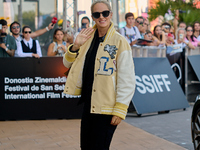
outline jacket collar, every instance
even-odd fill
[[[111,24],[107,32],[106,36],[104,40],[104,42],[108,41],[114,34],[116,31],[114,27],[114,25],[112,21]],[[95,29],[97,29],[96,23],[93,27],[93,29],[97,30]]]

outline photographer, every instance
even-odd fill
[[[81,29],[86,28],[88,28],[90,24],[90,19],[86,16],[84,16],[81,20]],[[74,43],[77,36],[79,33],[80,32],[76,32],[74,35],[73,41]]]
[[[182,28],[178,28],[176,34],[176,39],[174,40],[175,44],[182,44],[182,48],[185,48],[187,46],[192,49],[195,49],[195,45],[194,47],[193,44],[189,41],[186,39],[186,30]]]
[[[15,40],[12,36],[6,34],[6,31],[8,27],[7,25],[7,21],[3,19],[1,19],[0,22],[0,57],[13,57],[16,49],[17,49],[17,46]]]
[[[161,26],[162,31],[166,32],[165,33],[166,40],[166,44],[167,46],[170,45],[174,44],[174,38],[173,34],[170,33],[171,27],[171,26],[168,22],[164,22]]]

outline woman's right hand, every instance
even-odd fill
[[[81,30],[79,34],[78,34],[76,38],[73,46],[71,50],[74,51],[78,50],[89,38],[91,38],[90,34],[95,30],[92,28],[85,28]]]

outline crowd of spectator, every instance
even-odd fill
[[[173,26],[167,22],[155,26],[151,32],[150,29],[150,24],[148,19],[140,16],[135,19],[133,13],[130,12],[125,14],[125,18],[126,24],[123,28],[119,29],[119,33],[123,35],[131,46],[143,45],[144,46],[151,46],[166,47],[174,45],[181,44],[183,48],[187,46],[192,49],[196,47],[200,46],[200,23],[196,22],[192,25],[187,26],[185,22],[179,22],[178,16],[177,12],[173,22]],[[47,27],[33,32],[29,26],[24,26],[21,31],[21,25],[15,20],[10,26],[10,31],[13,35],[5,34],[4,38],[0,35],[0,57],[33,57],[38,58],[42,57],[41,47],[38,41],[33,39],[39,36],[54,28],[54,24],[50,23]],[[52,43],[48,46],[47,56],[62,56],[66,51],[68,46],[75,41],[76,37],[83,28],[88,28],[90,25],[90,19],[86,16],[81,19],[81,28],[75,34],[70,25],[70,21],[67,25],[66,31],[63,31],[62,28],[57,28],[53,34]],[[6,33],[8,27],[7,25],[7,21],[1,18],[0,23],[1,27],[0,34]]]
[[[166,46],[166,47],[175,45],[180,44],[182,44],[182,48],[186,47],[187,46],[192,49],[196,49],[194,48],[200,46],[200,24],[199,22],[195,22],[193,26],[190,25],[186,26],[186,23],[182,22],[179,23],[177,15],[174,19],[173,22],[173,27],[169,22],[165,22],[160,25],[156,25],[151,33],[150,29],[150,25],[148,19],[144,18],[141,16],[137,17],[134,21],[134,14],[129,12],[125,15],[126,25],[125,27],[121,28],[120,32],[127,40],[130,44],[132,46],[142,45],[145,46],[157,46],[162,47]],[[139,43],[138,41],[144,41]]]

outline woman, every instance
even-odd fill
[[[161,43],[157,41],[159,40],[158,39],[154,37],[151,31],[147,30],[146,31],[145,35],[144,33],[144,38],[145,40],[149,40],[153,42],[149,43],[145,44],[148,46],[157,46]]]
[[[153,35],[154,40],[158,41],[157,42],[157,45],[160,46],[165,46],[166,42],[165,38],[165,34],[162,30],[160,25],[158,25],[154,27],[153,33],[154,37]]]
[[[200,41],[200,24],[197,20],[193,25],[194,33],[193,33],[195,38],[199,41]]]
[[[66,29],[64,38],[67,43],[67,45],[69,45],[73,44],[74,39],[74,35],[72,30],[69,28],[70,29]]]
[[[176,35],[176,39],[174,40],[175,44],[182,44],[182,48],[185,48],[187,46],[192,49],[195,49],[195,45],[194,47],[193,44],[189,41],[185,39],[186,35],[186,33],[185,29],[181,28],[178,28],[176,32],[177,32]]]
[[[80,103],[84,102],[83,114],[81,124],[81,150],[108,150],[115,130],[117,126],[126,115],[129,104],[133,96],[135,88],[135,77],[134,66],[131,52],[131,48],[125,38],[114,29],[114,25],[111,21],[112,16],[111,7],[107,1],[96,1],[91,5],[92,19],[96,23],[93,28],[88,28],[82,29],[80,33],[77,36],[74,44],[69,47],[63,58],[63,62],[66,67],[70,69],[66,83],[64,93],[72,95],[81,95]]]
[[[198,46],[200,45],[200,42],[195,38],[193,34],[193,30],[192,25],[191,27],[190,25],[186,27],[186,35],[185,40],[187,40],[191,42],[193,46],[197,47]]]
[[[28,26],[24,26],[22,29],[22,35],[23,39],[22,41],[17,43],[17,49],[15,53],[15,57],[33,57],[38,58],[42,57],[42,54],[40,46],[38,40],[33,40],[30,35],[31,33],[32,32],[30,27]]]
[[[57,28],[54,32],[53,37],[53,43],[50,44],[48,48],[47,56],[63,56],[63,55],[66,51],[67,50],[66,43],[64,40],[64,32],[61,28]]]

